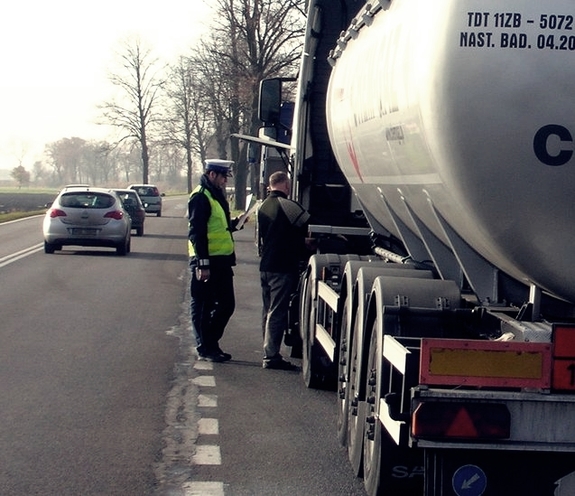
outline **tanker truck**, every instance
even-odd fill
[[[336,390],[337,435],[347,450],[355,475],[363,477],[367,494],[392,496],[575,495],[575,125],[575,4],[570,0],[529,1],[525,0],[377,0],[367,3],[350,0],[308,0],[305,42],[287,141],[282,139],[282,79],[266,80],[261,83],[260,116],[264,125],[255,141],[265,145],[263,166],[282,163],[293,176],[293,196],[311,212],[318,249],[303,271],[290,325],[301,337],[302,373],[306,385]]]

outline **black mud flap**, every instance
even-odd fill
[[[575,494],[575,455],[560,453],[474,450],[425,450],[425,496],[509,496],[513,495],[532,496],[566,496]]]

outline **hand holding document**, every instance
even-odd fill
[[[240,230],[251,215],[253,215],[261,203],[261,199],[256,201],[250,206],[253,198],[253,194],[249,194],[246,199],[246,210],[239,218],[238,222],[236,226],[236,230]]]

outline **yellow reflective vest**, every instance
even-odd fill
[[[200,185],[192,191],[191,196],[197,193],[201,193],[205,194],[209,201],[211,209],[211,214],[208,221],[207,230],[209,256],[230,255],[234,252],[234,243],[231,231],[229,230],[226,215],[224,210],[218,201],[213,197],[209,191]],[[196,256],[193,244],[188,239],[188,252],[190,257]]]

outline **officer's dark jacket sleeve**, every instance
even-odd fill
[[[206,195],[202,193],[195,193],[190,199],[188,203],[188,208],[189,230],[188,237],[195,249],[196,258],[200,260],[209,259],[207,228],[209,218],[211,214],[211,207],[208,199]]]

